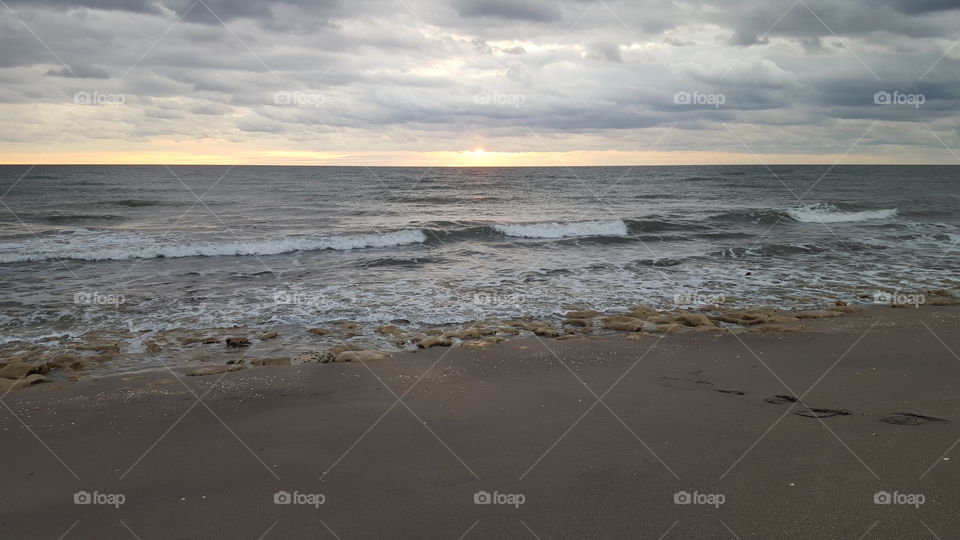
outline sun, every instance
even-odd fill
[[[480,148],[476,148],[471,152],[469,153],[474,157],[480,158],[484,157],[486,153],[484,149]]]

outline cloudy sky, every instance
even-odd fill
[[[0,13],[0,163],[230,163],[416,165],[746,163],[960,163],[960,45],[960,0],[559,0],[1,0]]]

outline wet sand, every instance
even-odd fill
[[[538,538],[960,538],[960,471],[960,357],[960,307],[873,309],[838,319],[812,321],[805,332],[739,334],[698,332],[630,340],[622,336],[560,340],[523,337],[483,351],[447,347],[396,355],[388,361],[267,367],[201,377],[183,377],[183,371],[159,371],[35,386],[5,395],[0,409],[1,455],[7,465],[0,528],[6,538]],[[74,504],[74,493],[83,490],[113,503],[122,494],[123,505]],[[324,498],[321,505],[274,504],[277,491],[295,492],[304,503]],[[919,506],[874,504],[876,492],[888,492],[903,501],[924,500]],[[478,491],[497,492],[501,499],[522,505],[474,504]],[[674,504],[681,491],[720,505]]]

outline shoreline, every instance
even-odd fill
[[[186,377],[184,368],[88,379],[71,384],[43,384],[4,396],[9,411],[0,421],[7,438],[0,455],[19,466],[7,478],[12,498],[2,513],[2,524],[12,537],[58,536],[72,526],[76,537],[120,536],[127,526],[137,534],[180,538],[258,536],[272,528],[269,538],[329,534],[319,520],[341,537],[459,537],[472,526],[476,537],[520,537],[529,528],[542,538],[619,538],[639,531],[647,537],[723,537],[727,526],[741,537],[859,537],[871,529],[870,538],[922,537],[928,527],[944,538],[960,535],[960,517],[955,513],[957,452],[960,367],[952,352],[960,349],[960,307],[927,307],[862,311],[844,317],[811,320],[805,332],[686,332],[636,340],[608,336],[560,341],[538,337],[513,339],[491,349],[433,348],[383,361],[272,366],[204,377]],[[125,503],[116,508],[72,504],[78,490],[125,495]],[[324,494],[320,506],[275,505],[277,491]],[[881,491],[925,495],[920,506],[874,504],[873,495]],[[474,505],[475,493],[523,494],[525,502],[519,506]],[[724,495],[719,507],[674,504],[674,495],[681,492]],[[39,507],[48,518],[36,520]]]
[[[543,318],[489,319],[441,325],[412,325],[405,321],[379,325],[340,320],[311,329],[288,325],[259,329],[243,328],[177,329],[151,332],[137,342],[136,334],[96,331],[44,341],[52,345],[29,342],[12,342],[0,347],[0,391],[19,390],[32,385],[54,381],[72,381],[172,367],[194,369],[194,375],[208,375],[250,367],[381,360],[439,346],[480,350],[495,347],[512,340],[534,336],[558,341],[620,335],[632,339],[683,332],[802,332],[834,323],[816,321],[838,321],[856,313],[900,309],[928,309],[960,304],[960,299],[947,290],[927,291],[922,304],[908,305],[851,304],[838,300],[819,309],[733,308],[717,305],[701,305],[662,310],[640,305],[604,312],[574,307],[563,316]]]

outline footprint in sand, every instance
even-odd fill
[[[948,420],[940,418],[905,412],[899,412],[888,416],[880,418],[879,421],[882,422],[895,425],[918,425],[937,422],[948,422]]]
[[[745,395],[745,392],[738,390],[719,389],[714,387],[714,383],[699,376],[703,372],[699,370],[689,373],[694,377],[683,378],[662,376],[659,385],[671,388],[694,391],[713,391],[727,394],[740,395]]]
[[[799,400],[795,397],[787,395],[776,395],[772,398],[768,398],[763,401],[772,404],[796,403]]]
[[[851,414],[850,410],[841,409],[811,408],[806,409],[808,410],[799,411],[794,414],[811,418],[828,418],[836,416],[847,416]]]
[[[687,379],[676,377],[670,377],[664,376],[659,378],[661,382],[659,384],[666,387],[684,390],[699,391],[714,391],[713,383],[709,381],[700,379]]]
[[[779,405],[789,403],[799,403],[804,408],[794,413],[794,414],[805,417],[812,418],[828,418],[838,416],[847,416],[853,414],[848,409],[835,409],[810,407],[794,396],[786,395],[776,395],[772,398],[768,398],[763,401],[772,404]]]

